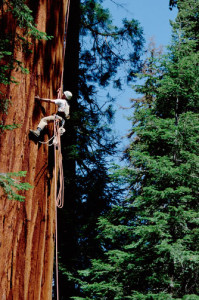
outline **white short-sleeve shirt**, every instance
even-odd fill
[[[64,112],[64,113],[66,117],[69,116],[70,110],[69,112],[70,108],[70,107],[67,101],[63,99],[57,99],[53,101],[56,103],[54,104],[58,105],[58,112]]]

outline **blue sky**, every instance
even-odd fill
[[[123,18],[131,19],[133,18],[138,20],[143,28],[145,40],[146,40],[146,46],[152,36],[155,41],[157,46],[161,45],[166,46],[170,43],[171,39],[171,28],[169,20],[174,20],[177,14],[177,10],[169,11],[169,0],[104,0],[104,7],[109,8],[115,25],[120,25]],[[130,107],[130,98],[135,96],[131,87],[125,87],[125,91],[116,95],[116,118],[114,127],[116,132],[121,136],[125,136],[131,127],[130,122],[125,118],[132,113],[132,111],[126,110],[121,109],[120,106]],[[116,6],[113,2],[117,3],[123,6],[124,8]],[[122,148],[124,148],[128,141],[124,140]]]
[[[120,24],[121,20],[126,17],[130,19],[133,18],[139,20],[140,23],[144,30],[146,40],[153,36],[155,37],[157,44],[167,45],[170,41],[171,33],[171,28],[169,23],[169,19],[174,19],[176,15],[176,10],[169,10],[169,0],[109,0],[105,0],[104,4],[109,8],[115,22],[115,23]],[[113,2],[120,4],[122,6],[116,6]],[[120,7],[123,6],[124,8]]]

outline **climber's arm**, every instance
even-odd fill
[[[35,96],[35,99],[46,102],[50,102],[55,103],[55,100],[50,99],[46,98],[42,98],[38,96]]]

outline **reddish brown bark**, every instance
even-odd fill
[[[24,193],[26,202],[21,203],[9,200],[3,195],[0,200],[0,300],[11,299],[17,300],[22,299],[27,300],[52,299],[52,284],[54,249],[55,217],[55,206],[53,176],[53,150],[46,145],[38,144],[29,138],[29,129],[35,129],[41,117],[52,114],[55,110],[53,104],[42,103],[42,107],[34,98],[38,93],[41,97],[56,98],[56,92],[60,85],[61,74],[63,65],[63,43],[67,0],[40,0],[31,2],[33,12],[36,17],[35,21],[39,30],[54,36],[53,41],[35,41],[32,46],[33,53],[28,55],[17,50],[15,54],[18,60],[22,60],[31,73],[27,75],[17,72],[12,73],[20,84],[11,84],[7,95],[12,102],[7,115],[0,116],[4,124],[21,124],[20,128],[10,131],[6,131],[0,137],[0,172],[9,172],[28,171],[24,182],[28,182],[35,187]],[[45,131],[45,139],[52,135],[52,127]]]

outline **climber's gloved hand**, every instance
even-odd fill
[[[36,100],[40,100],[40,99],[39,95],[36,95],[35,98]]]

